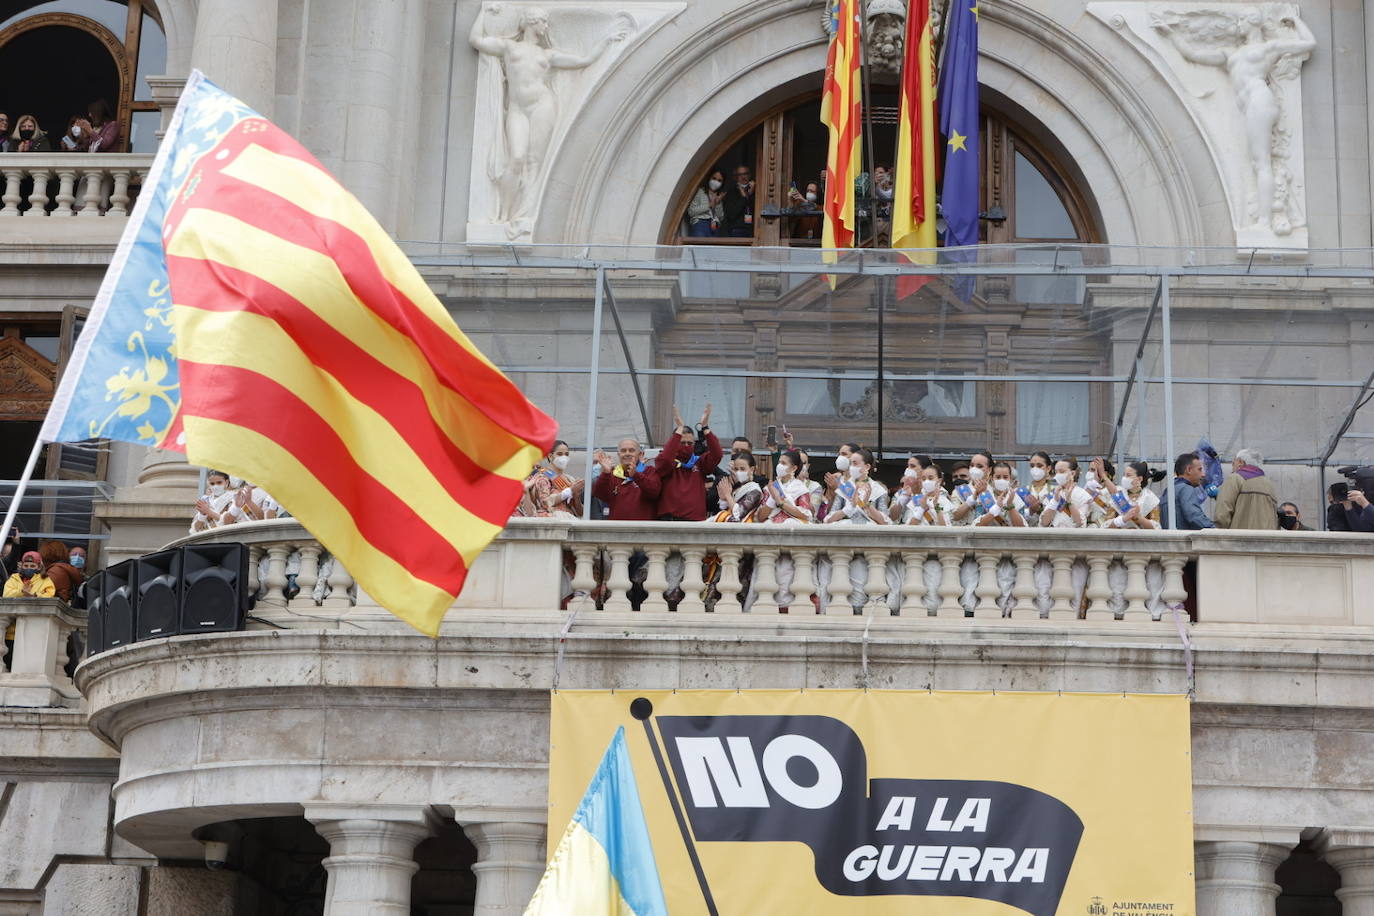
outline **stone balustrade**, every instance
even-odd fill
[[[35,153],[0,154],[0,172],[4,179],[0,202],[0,218],[37,217],[43,216],[92,218],[106,216],[124,218],[130,213],[134,196],[151,166],[152,156],[128,154]]]
[[[1374,626],[1374,602],[1359,600],[1374,591],[1374,542],[1368,536],[1317,532],[1143,531],[732,525],[676,523],[579,522],[551,519],[515,519],[474,565],[450,620],[462,612],[550,612],[567,609],[597,613],[760,615],[927,618],[1173,625],[1172,609],[1188,602],[1203,622],[1283,625]],[[346,616],[351,625],[376,630],[394,622],[293,519],[234,525],[186,538],[176,543],[234,540],[250,545],[250,588],[259,596],[253,616],[274,626],[336,626]]]
[[[65,671],[69,661],[68,649],[69,638],[74,631],[86,632],[86,614],[55,598],[0,598],[0,631],[14,627],[13,647],[7,656],[0,656],[0,707],[75,707],[81,704],[80,695]]]

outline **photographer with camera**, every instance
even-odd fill
[[[1346,482],[1333,483],[1328,491],[1327,528],[1331,531],[1340,531],[1374,533],[1374,509],[1367,495],[1365,478],[1357,477],[1353,472],[1364,469],[1342,468],[1341,472],[1355,481],[1354,485]]]

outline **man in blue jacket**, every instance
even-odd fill
[[[1197,489],[1203,482],[1205,475],[1203,461],[1195,451],[1179,455],[1175,462],[1174,497],[1173,501],[1178,520],[1177,528],[1183,530],[1197,530],[1216,527],[1213,522],[1205,513],[1197,497]]]

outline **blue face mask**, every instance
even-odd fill
[[[86,559],[85,556],[73,554],[69,559],[72,566],[79,569],[84,568]]]

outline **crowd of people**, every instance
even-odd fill
[[[105,99],[96,99],[87,106],[84,114],[72,114],[68,119],[65,131],[55,139],[41,127],[35,114],[20,114],[12,127],[8,113],[0,112],[0,152],[116,152],[121,136],[120,124]]]
[[[715,168],[709,172],[688,203],[685,218],[688,238],[750,238],[754,236],[756,225],[756,187],[751,167],[741,164],[731,170],[727,180],[727,169]],[[796,239],[820,239],[825,173],[823,169],[816,180],[794,179],[790,184],[786,199],[787,236]],[[889,165],[876,165],[871,176],[866,172],[859,173],[856,182],[859,216],[866,224],[872,216],[874,229],[882,241],[890,232],[891,210],[894,193],[894,173]]]
[[[594,455],[591,517],[618,520],[710,521],[720,523],[833,524],[1149,529],[1168,527],[1169,502],[1176,508],[1178,529],[1306,530],[1295,502],[1281,502],[1262,466],[1263,458],[1254,448],[1236,451],[1229,476],[1216,469],[1211,486],[1204,456],[1191,451],[1176,458],[1173,499],[1166,501],[1153,487],[1168,475],[1137,460],[1117,469],[1108,458],[1034,453],[1027,457],[1024,479],[1015,462],[980,449],[967,460],[938,461],[923,453],[909,456],[899,479],[880,480],[875,453],[854,442],[840,445],[832,470],[813,476],[810,456],[784,429],[782,449],[759,456],[746,436],[733,438],[728,456],[710,425],[709,403],[695,426],[684,423],[675,406],[673,434],[652,459],[635,438],[621,440],[614,456],[599,450]],[[516,515],[581,518],[587,483],[570,473],[571,451],[561,440],[528,478]],[[1374,531],[1374,511],[1361,489],[1336,485],[1327,521],[1331,530]]]
[[[77,606],[81,606],[81,587],[85,581],[86,549],[80,546],[69,546],[58,539],[43,540],[34,547],[15,525],[0,548],[0,577],[4,577],[3,598],[59,598]]]

